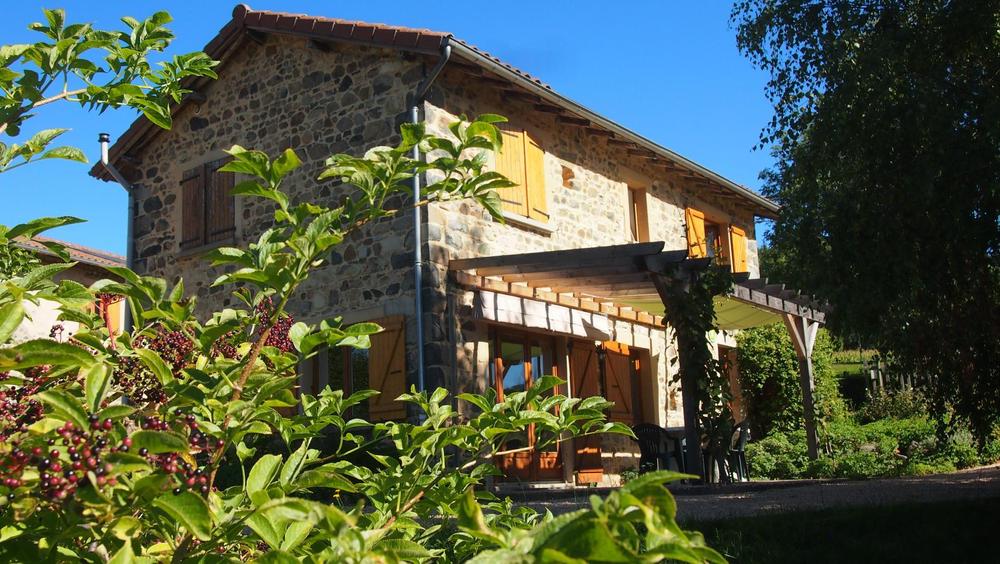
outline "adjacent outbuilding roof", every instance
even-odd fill
[[[32,239],[19,239],[14,242],[15,246],[32,251],[39,254],[49,256],[57,256],[42,243],[46,242],[55,243],[64,247],[72,261],[100,267],[126,267],[126,260],[124,256],[66,241],[54,239],[42,236],[37,236]]]
[[[278,12],[253,10],[245,4],[240,4],[233,10],[233,17],[205,47],[204,51],[214,59],[225,60],[248,34],[286,34],[304,37],[320,42],[342,42],[389,48],[428,55],[439,55],[446,44],[452,46],[453,60],[449,65],[507,86],[523,100],[534,103],[536,109],[556,114],[563,123],[586,128],[590,133],[607,137],[608,143],[623,148],[632,156],[646,159],[667,171],[679,174],[688,181],[722,198],[736,198],[750,205],[756,214],[765,217],[776,217],[779,209],[777,204],[745,187],[654,142],[592,111],[560,94],[539,79],[448,33],[430,30]],[[116,142],[109,152],[115,165],[127,154],[140,148],[159,128],[143,117],[139,117]],[[112,180],[110,175],[99,163],[90,170],[91,175],[107,181]],[[196,78],[187,81],[185,87],[194,91],[208,83],[210,79]]]

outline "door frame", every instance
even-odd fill
[[[558,353],[557,336],[550,334],[533,332],[496,326],[491,326],[489,330],[490,362],[493,374],[493,381],[489,383],[496,391],[499,402],[504,400],[503,383],[504,367],[502,357],[499,353],[501,342],[513,343],[522,345],[525,389],[530,388],[536,375],[532,373],[531,348],[536,345],[549,353],[552,375],[560,377],[560,368],[563,360]],[[497,462],[505,480],[563,480],[563,459],[560,443],[556,443],[554,451],[539,451],[535,449],[522,453],[516,453],[505,455]],[[537,441],[534,424],[529,424],[527,431],[528,446],[534,446]],[[564,385],[560,385],[554,390],[558,394]],[[526,466],[525,470],[518,469]]]

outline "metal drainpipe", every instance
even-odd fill
[[[106,133],[99,133],[99,142],[101,150],[100,161],[105,168],[126,192],[128,196],[127,239],[126,254],[126,267],[134,271],[134,258],[135,254],[134,241],[134,218],[136,214],[136,202],[133,187],[109,160],[109,147],[110,135]],[[124,326],[126,331],[131,329],[132,322],[130,309],[125,307],[125,321]]]
[[[422,220],[421,207],[415,207],[413,211],[415,248],[414,257],[415,308],[417,351],[417,387],[419,392],[425,390],[424,341],[424,322],[423,318],[422,273],[423,262],[422,249]],[[418,86],[411,99],[411,123],[416,124],[420,123],[420,107],[429,88],[441,72],[451,56],[451,46],[447,36],[441,49],[441,55],[438,61],[431,71]],[[419,175],[414,175],[412,180],[414,202],[419,202],[421,198],[421,183]],[[412,156],[414,160],[419,160],[421,156],[419,147],[414,146]]]

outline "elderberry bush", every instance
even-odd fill
[[[450,138],[428,136],[419,125],[403,125],[400,145],[373,149],[363,157],[334,155],[317,181],[338,181],[356,189],[337,209],[309,202],[293,205],[280,189],[283,178],[301,164],[291,149],[275,158],[235,146],[225,170],[247,176],[232,192],[274,202],[275,224],[245,249],[220,247],[207,256],[225,272],[214,284],[231,287],[239,305],[199,319],[181,280],[172,283],[116,267],[91,287],[52,278],[72,263],[39,266],[0,285],[0,389],[0,561],[211,562],[588,561],[722,561],[695,533],[684,533],[674,521],[674,502],[663,484],[680,476],[664,472],[646,474],[587,509],[554,518],[494,497],[483,486],[506,442],[533,426],[543,449],[563,440],[601,433],[631,433],[624,425],[606,422],[604,398],[568,398],[560,392],[565,383],[543,375],[531,389],[498,399],[494,391],[450,398],[445,390],[412,391],[397,398],[410,406],[409,420],[375,424],[345,415],[376,391],[299,393],[297,367],[326,346],[367,348],[379,327],[368,323],[346,326],[338,318],[310,324],[295,321],[285,309],[289,298],[346,235],[369,222],[405,210],[385,208],[386,201],[400,201],[413,174],[426,175],[426,201],[469,197],[500,218],[496,189],[512,185],[499,174],[483,170],[483,152],[499,149],[498,115],[452,125]],[[25,316],[25,303],[45,300],[60,304],[62,327],[54,328],[50,337],[10,346],[8,339]],[[113,334],[90,306],[98,295],[126,298],[134,325],[124,334]],[[0,230],[0,244],[68,222],[72,218],[51,218]],[[414,147],[442,157],[419,162],[408,157]],[[467,403],[474,415],[459,417],[456,402]]]

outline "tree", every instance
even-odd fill
[[[334,155],[318,179],[338,182],[355,196],[334,209],[310,202],[293,203],[281,189],[282,180],[302,163],[291,149],[275,157],[234,146],[224,170],[245,176],[232,192],[273,201],[275,223],[247,248],[219,248],[209,253],[212,263],[227,267],[215,284],[232,286],[238,306],[215,313],[203,323],[194,317],[195,299],[186,295],[183,280],[172,283],[116,267],[108,268],[119,280],[102,280],[87,288],[68,280],[53,282],[52,276],[72,263],[38,266],[0,286],[0,344],[4,344],[24,314],[24,302],[47,299],[60,303],[62,319],[77,321],[82,328],[66,340],[42,339],[0,348],[0,370],[4,370],[0,411],[0,556],[4,561],[201,562],[419,562],[438,561],[515,562],[644,561],[725,562],[696,535],[683,532],[675,521],[675,502],[663,484],[684,476],[669,472],[649,473],[589,507],[555,518],[475,490],[496,469],[491,461],[508,452],[504,445],[533,425],[541,448],[569,437],[630,432],[623,424],[607,422],[605,398],[568,398],[553,389],[564,382],[543,375],[531,389],[497,400],[496,391],[458,396],[477,410],[472,419],[462,420],[443,389],[407,393],[395,399],[413,404],[419,421],[371,423],[350,416],[351,407],[378,393],[367,389],[345,397],[339,389],[294,396],[298,365],[328,346],[366,348],[379,326],[368,323],[345,326],[338,317],[313,324],[294,322],[285,310],[288,299],[346,236],[366,224],[413,208],[386,204],[404,202],[409,179],[420,173],[431,179],[418,206],[444,199],[472,199],[500,219],[498,189],[513,185],[499,173],[484,170],[484,152],[500,148],[499,116],[483,116],[470,123],[454,123],[450,139],[426,134],[422,124],[403,124],[399,146],[373,148],[362,157]],[[111,334],[104,320],[86,307],[100,294],[126,297],[135,325],[127,334]],[[3,232],[28,237],[64,221],[58,219],[17,226]],[[414,146],[435,157],[426,163],[409,158]]]
[[[187,91],[181,84],[182,79],[198,76],[216,78],[213,69],[216,63],[203,53],[195,52],[176,56],[155,66],[150,60],[151,55],[164,51],[173,39],[173,34],[165,27],[172,19],[167,12],[158,12],[142,21],[129,17],[121,18],[127,29],[120,31],[94,30],[90,24],[66,24],[64,10],[43,10],[46,22],[30,24],[29,28],[42,34],[44,38],[36,43],[0,46],[0,133],[13,137],[20,135],[23,125],[41,108],[57,102],[70,102],[100,112],[125,106],[141,111],[150,121],[166,129],[171,125],[170,104],[178,102]],[[81,150],[71,147],[49,147],[67,129],[49,129],[37,132],[23,143],[7,144],[0,142],[0,173],[25,165],[34,160],[56,158],[87,162]]]
[[[903,367],[925,377],[938,416],[951,413],[969,422],[982,441],[1000,419],[1000,173],[1000,1],[893,0],[804,2],[796,0],[743,0],[732,11],[740,48],[754,63],[771,74],[766,90],[775,107],[774,117],[762,135],[762,144],[773,145],[778,164],[765,175],[765,192],[782,204],[781,218],[774,225],[773,244],[783,258],[786,279],[828,300],[833,307],[832,328],[891,355]]]

